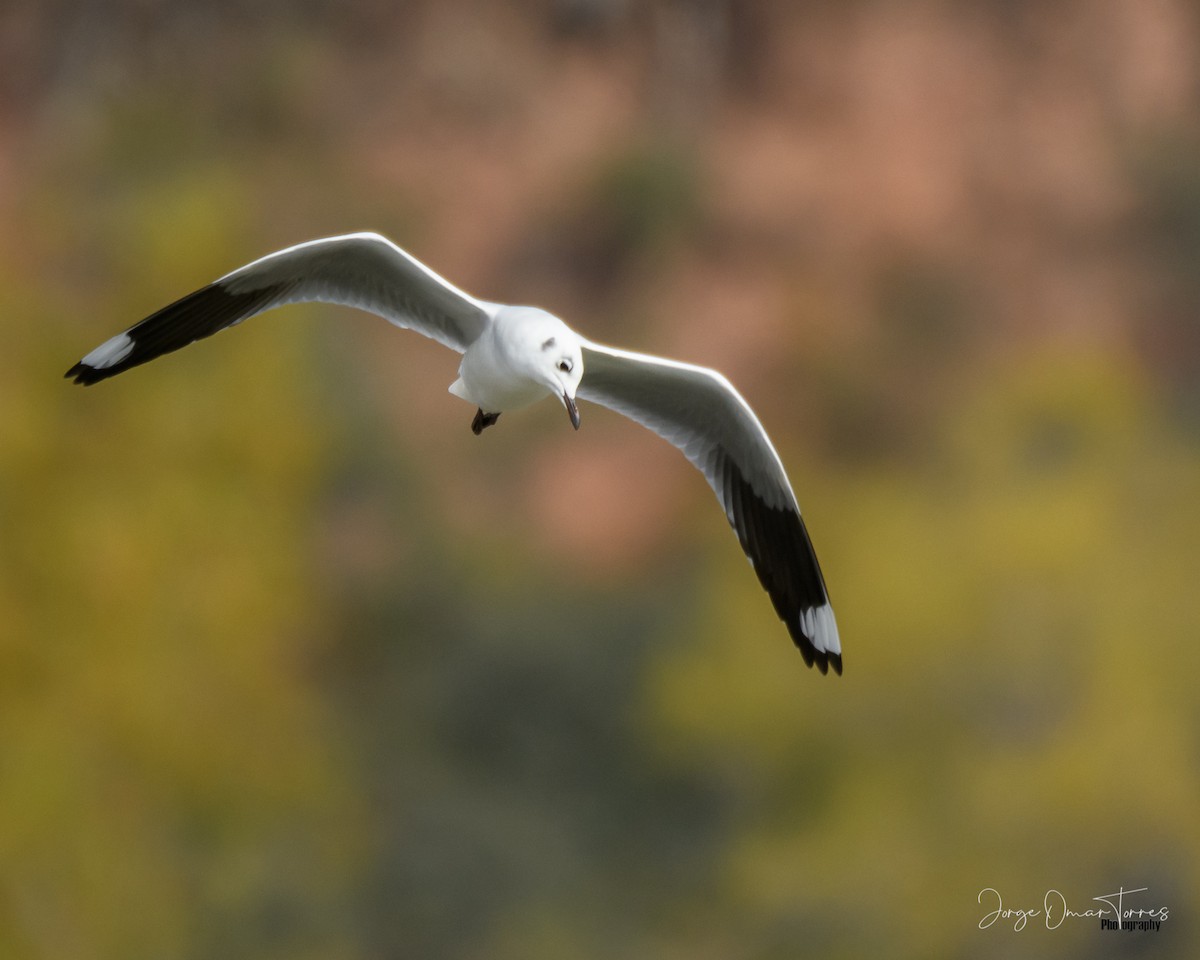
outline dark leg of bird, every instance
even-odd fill
[[[473,433],[478,436],[486,428],[495,424],[500,416],[500,413],[485,413],[480,407],[477,412],[472,422],[471,427]]]

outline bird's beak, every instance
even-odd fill
[[[575,399],[564,390],[562,396],[562,400],[570,418],[573,428],[578,431],[580,425],[580,417]]]

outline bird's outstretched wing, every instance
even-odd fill
[[[96,348],[65,374],[77,383],[91,384],[227,328],[259,313],[287,303],[318,301],[353,306],[382,316],[398,326],[410,328],[462,353],[480,334],[490,321],[495,305],[470,297],[378,234],[358,233],[303,243],[263,257],[174,302]]]
[[[728,381],[713,370],[589,343],[583,345],[584,373],[577,395],[630,417],[672,443],[703,473],[717,496],[760,581],[808,665],[843,672],[839,635],[823,577],[793,492],[777,454],[753,411]]]

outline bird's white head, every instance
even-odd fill
[[[556,316],[538,308],[518,308],[521,353],[526,365],[526,375],[542,385],[562,402],[569,415],[574,428],[579,429],[580,418],[576,403],[576,393],[583,374],[582,342],[580,337]]]

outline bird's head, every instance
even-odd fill
[[[531,368],[528,373],[562,402],[575,429],[580,427],[580,418],[576,402],[576,393],[583,374],[582,342],[580,337],[557,317],[543,310],[528,307],[524,327],[525,353]]]

